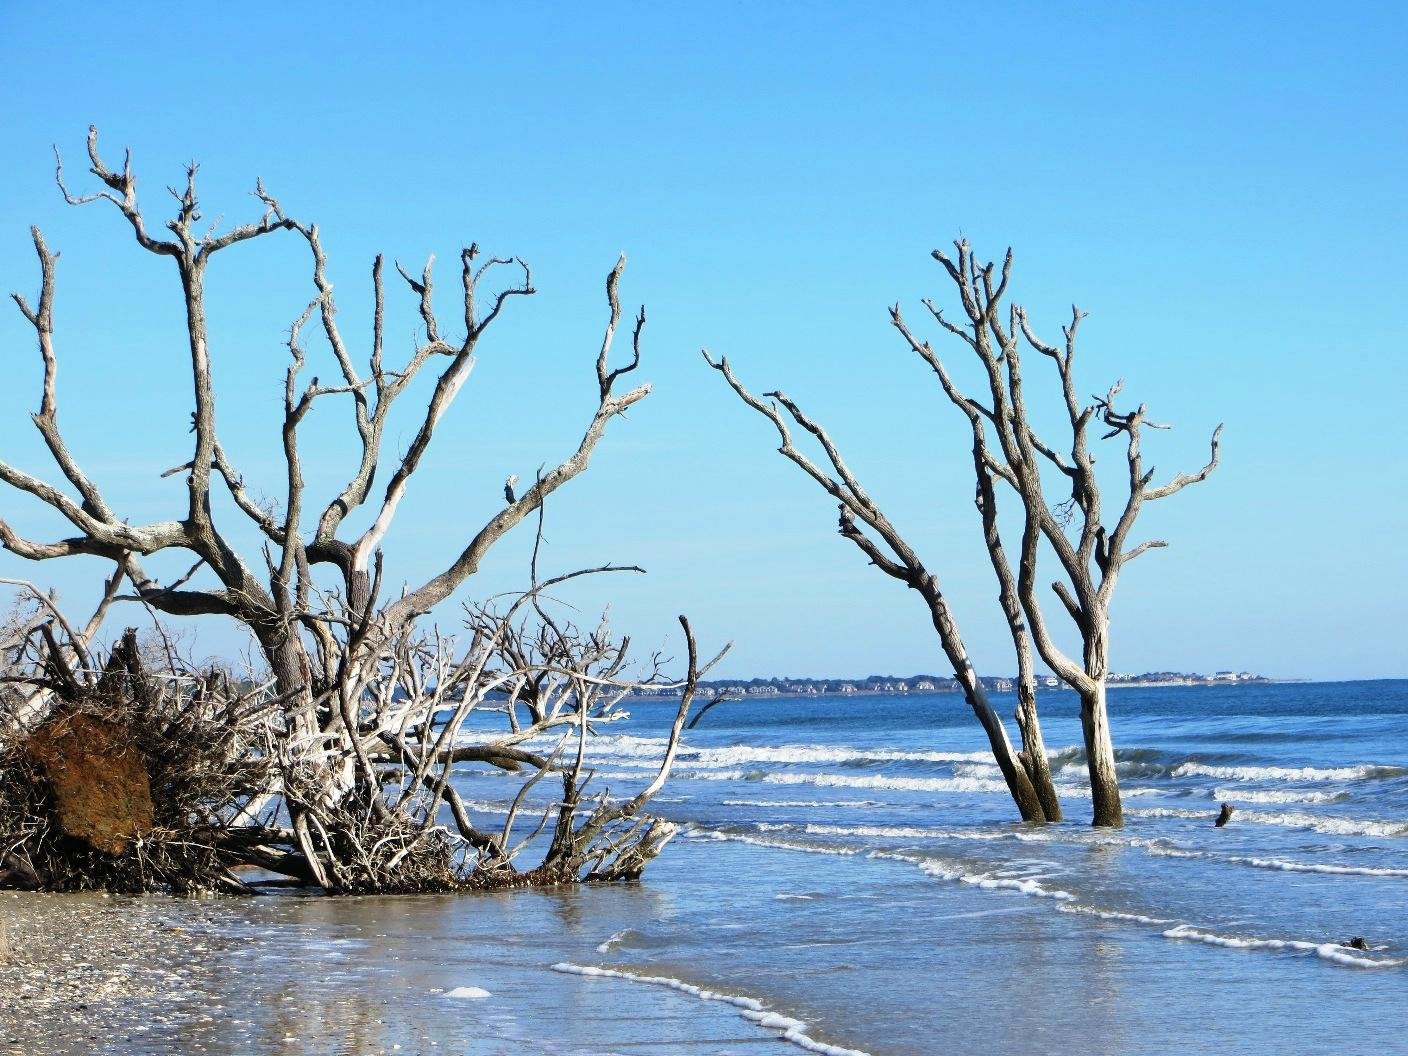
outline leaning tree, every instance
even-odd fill
[[[1121,826],[1123,817],[1107,709],[1110,605],[1123,566],[1148,550],[1168,545],[1160,539],[1131,544],[1130,533],[1145,502],[1164,498],[1205,479],[1218,466],[1220,425],[1212,436],[1210,461],[1195,474],[1178,474],[1164,484],[1154,485],[1154,470],[1144,468],[1141,441],[1143,428],[1167,428],[1148,419],[1145,405],[1124,413],[1114,405],[1123,383],[1085,404],[1079,397],[1073,369],[1078,328],[1085,314],[1074,306],[1062,348],[1041,341],[1020,305],[1003,306],[1013,266],[1010,249],[1000,269],[976,259],[967,241],[959,240],[956,260],[939,249],[932,252],[957,289],[966,321],[952,323],[932,301],[923,302],[941,328],[964,343],[982,365],[986,397],[976,399],[959,388],[931,343],[914,335],[897,305],[890,309],[891,322],[937,377],[945,395],[970,423],[977,509],[1019,666],[1017,720],[1024,746],[1016,752],[970,663],[954,614],[937,578],[863,488],[824,429],[780,391],[756,397],[739,382],[726,360],[709,361],[745,403],[772,421],[782,439],[780,451],[839,502],[841,534],[862,550],[875,566],[920,594],[968,701],[986,732],[996,759],[1024,820],[1059,820],[1060,813],[1037,713],[1032,642],[1044,662],[1080,696],[1083,737],[1093,796],[1093,825]],[[1038,436],[1029,413],[1022,370],[1022,348],[1033,349],[1054,363],[1070,439],[1054,446]],[[1107,430],[1100,439],[1123,438],[1127,473],[1117,515],[1107,524],[1090,434],[1092,423]],[[1082,642],[1079,662],[1058,647],[1038,596],[1039,559],[1045,546],[1054,554],[1062,575],[1050,585]],[[1006,484],[1017,498],[1021,525],[1014,573],[998,515],[998,486]],[[818,441],[832,470],[826,471],[796,447],[783,413]],[[1060,478],[1049,490],[1042,477],[1043,465]]]
[[[505,611],[469,609],[469,645],[459,650],[418,622],[471,578],[495,544],[586,468],[610,421],[649,395],[649,384],[620,391],[640,362],[644,309],[633,320],[630,361],[614,367],[609,358],[622,313],[618,292],[624,255],[606,278],[609,319],[595,359],[594,406],[576,450],[519,490],[510,476],[501,508],[464,535],[436,574],[387,598],[382,591],[382,543],[445,416],[470,375],[480,343],[513,300],[535,293],[530,270],[519,258],[485,257],[474,244],[460,253],[454,324],[441,322],[430,259],[417,275],[396,266],[419,317],[419,332],[405,361],[387,362],[383,258],[372,265],[373,321],[364,359],[343,334],[318,227],[291,217],[259,181],[259,218],[224,231],[203,222],[192,164],[162,232],[150,225],[139,200],[129,152],[119,170],[108,167],[91,127],[86,149],[98,190],[71,194],[58,159],[56,181],[69,205],[103,203],[116,211],[143,252],[168,260],[178,278],[193,396],[190,458],[166,475],[184,475],[187,495],[169,520],[133,524],[107,497],[60,432],[54,309],[58,256],[32,228],[41,276],[38,300],[13,296],[36,337],[44,377],[35,424],[65,483],[53,483],[0,460],[0,481],[54,510],[73,527],[65,539],[26,539],[0,518],[0,546],[36,563],[86,554],[111,561],[113,572],[95,621],[118,601],[136,601],[163,617],[223,616],[248,628],[267,666],[268,682],[247,702],[242,690],[216,693],[174,663],[163,665],[170,706],[198,711],[200,722],[255,722],[239,734],[275,771],[264,791],[205,811],[223,829],[253,824],[243,843],[285,848],[261,859],[334,891],[393,889],[422,883],[398,879],[425,846],[444,844],[446,827],[486,871],[509,876],[508,830],[496,839],[471,821],[449,777],[465,760],[563,778],[547,878],[631,874],[664,840],[639,813],[654,791],[619,804],[602,796],[577,825],[587,779],[582,747],[544,753],[521,745],[566,725],[583,738],[596,723],[610,720],[623,687],[626,646],[602,628],[586,633],[552,615],[544,592],[563,578],[539,580],[535,553],[532,585]],[[301,241],[309,252],[311,299],[288,332],[279,437],[283,460],[279,501],[263,502],[220,440],[216,377],[219,343],[207,327],[206,290],[212,262],[225,250],[281,233]],[[95,625],[57,635],[41,612],[7,658],[31,724],[48,703],[150,693],[150,671],[134,669],[130,646],[104,662],[92,647]],[[343,401],[358,452],[337,494],[315,499],[305,486],[300,430],[318,405]],[[422,373],[435,376],[413,436],[398,455],[384,450],[389,417],[398,400]],[[459,734],[477,706],[505,707],[512,729],[466,749]],[[337,380],[304,382],[305,333],[319,329]],[[164,584],[146,570],[147,557],[185,553],[190,570]],[[687,626],[691,663],[673,748],[699,671]],[[251,530],[263,547],[242,553],[234,540]],[[348,530],[363,506],[365,528]],[[625,863],[603,875],[602,861]]]

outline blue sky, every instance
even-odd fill
[[[366,334],[371,256],[449,261],[467,243],[530,260],[540,295],[516,303],[496,328],[386,546],[393,582],[431,574],[499,503],[502,480],[567,454],[589,416],[605,274],[621,249],[630,255],[622,297],[649,306],[644,372],[657,391],[611,431],[592,468],[549,506],[547,562],[558,569],[610,560],[643,564],[650,576],[599,581],[571,598],[589,611],[611,601],[613,621],[645,648],[668,642],[675,613],[688,612],[705,641],[737,640],[725,673],[845,675],[945,670],[922,607],[835,535],[831,504],[775,454],[771,432],[701,364],[699,348],[726,355],[756,389],[785,388],[831,427],[865,482],[945,581],[979,666],[998,674],[1013,668],[971,506],[963,423],[886,323],[887,304],[951,299],[928,252],[962,234],[989,256],[1016,247],[1015,296],[1055,336],[1073,300],[1086,309],[1081,382],[1092,393],[1118,378],[1175,430],[1149,438],[1152,461],[1167,471],[1201,465],[1211,427],[1225,420],[1224,467],[1206,484],[1149,510],[1141,526],[1173,544],[1129,567],[1115,606],[1113,666],[1121,670],[1230,668],[1318,679],[1406,675],[1405,325],[1405,94],[1397,70],[1408,16],[1397,5],[1057,4],[441,5],[392,14],[386,5],[137,5],[119,19],[107,7],[6,3],[0,11],[6,193],[0,197],[0,286],[33,293],[38,281],[27,226],[37,222],[61,257],[57,316],[63,421],[71,444],[133,522],[171,516],[184,489],[158,473],[186,459],[188,406],[174,268],[135,249],[111,210],[66,208],[53,187],[51,143],[81,185],[84,131],[96,122],[112,155],[129,145],[153,217],[188,159],[199,159],[205,215],[250,218],[253,177],[261,175],[291,214],[320,223],[348,332]],[[277,422],[285,327],[308,300],[304,257],[291,239],[241,247],[217,260],[209,284],[223,432],[249,478],[278,490]],[[38,363],[30,334],[15,311],[0,314],[0,435],[7,460],[48,472],[27,415],[37,405]],[[309,429],[309,478],[331,488],[352,457],[350,417],[329,405]],[[81,608],[101,569],[85,562],[33,568],[0,554],[0,575],[34,575]],[[506,544],[468,589],[479,597],[523,583],[526,537]],[[59,528],[11,494],[0,505],[15,526],[45,537]],[[390,320],[388,356],[409,348],[414,314],[404,301]],[[230,627],[200,626],[196,651],[229,652],[241,646]],[[391,448],[413,435],[409,417],[390,432]]]

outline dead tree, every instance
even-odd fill
[[[1074,376],[1077,331],[1085,314],[1075,305],[1060,348],[1037,338],[1022,307],[1010,304],[1004,322],[1002,301],[1011,275],[1012,255],[1009,249],[999,273],[992,263],[978,263],[966,241],[957,241],[957,262],[939,250],[933,253],[957,287],[968,325],[952,325],[931,302],[925,302],[937,322],[968,345],[983,367],[992,406],[985,407],[963,395],[952,382],[929,343],[916,340],[895,306],[891,319],[913,349],[935,370],[947,395],[960,409],[976,409],[997,438],[997,450],[983,454],[989,475],[1010,485],[1020,499],[1024,517],[1017,591],[1042,659],[1080,696],[1083,736],[1092,789],[1094,825],[1119,827],[1124,822],[1105,698],[1109,666],[1109,611],[1122,567],[1147,551],[1168,545],[1157,538],[1132,545],[1130,535],[1145,502],[1165,498],[1207,478],[1218,465],[1221,424],[1212,433],[1209,461],[1195,474],[1178,473],[1165,484],[1154,485],[1155,469],[1144,469],[1141,441],[1143,428],[1168,428],[1149,420],[1145,403],[1123,414],[1114,405],[1124,383],[1116,382],[1105,395],[1083,405]],[[1038,352],[1054,364],[1071,435],[1066,453],[1042,440],[1032,427],[1023,386],[1022,345]],[[1055,645],[1037,596],[1038,551],[1043,541],[1054,554],[1063,577],[1050,584],[1081,638],[1082,660],[1075,661]],[[1117,514],[1107,526],[1089,433],[1092,421],[1106,428],[1101,440],[1123,437],[1126,472]],[[1049,502],[1042,478],[1043,462],[1061,475],[1070,495],[1057,505]]]
[[[1129,536],[1144,502],[1164,498],[1205,479],[1218,466],[1220,425],[1212,436],[1210,461],[1195,474],[1179,474],[1163,485],[1153,485],[1154,471],[1144,469],[1140,444],[1142,428],[1167,428],[1148,420],[1145,405],[1123,414],[1114,407],[1122,382],[1086,405],[1079,398],[1073,370],[1077,331],[1084,314],[1075,307],[1061,348],[1041,342],[1018,304],[1002,309],[1013,266],[1010,249],[1001,268],[976,261],[967,242],[959,240],[957,261],[937,249],[933,254],[957,287],[967,323],[951,323],[931,301],[924,302],[939,325],[968,346],[984,370],[988,402],[970,397],[957,386],[931,344],[913,335],[897,305],[890,310],[892,323],[936,375],[947,397],[969,419],[973,440],[972,454],[984,537],[999,584],[1000,601],[1015,643],[1020,670],[1018,720],[1024,736],[1024,757],[1033,754],[1048,777],[1037,786],[1051,787],[1037,720],[1030,642],[1048,666],[1078,693],[1096,825],[1119,826],[1124,823],[1105,699],[1109,664],[1109,608],[1122,566],[1149,550],[1167,545],[1162,539],[1131,545]],[[783,451],[842,502],[842,530],[883,570],[922,592],[962,684],[966,656],[941,593],[907,546],[850,475],[826,434],[779,393],[770,394],[796,421],[818,438],[841,477],[839,484],[797,459],[777,408],[763,403],[742,389],[723,362],[716,365],[746,402],[772,419],[784,435]],[[1068,455],[1037,436],[1028,413],[1020,353],[1025,345],[1053,361],[1070,429]],[[1094,421],[1108,429],[1101,440],[1124,436],[1127,489],[1113,525],[1107,527],[1088,429]],[[1078,663],[1056,646],[1037,595],[1038,561],[1043,544],[1054,553],[1063,576],[1051,585],[1082,640],[1082,657]],[[998,481],[1011,487],[1021,505],[1022,525],[1015,576],[1008,560],[995,508]],[[1053,505],[1041,478],[1043,462],[1061,475],[1070,497]],[[983,720],[1005,775],[1012,765],[1002,761],[1006,736],[994,737],[991,717]],[[879,543],[856,528],[857,516],[879,537]],[[982,702],[968,696],[982,719]]]
[[[385,297],[381,256],[371,266],[374,321],[362,367],[341,330],[318,227],[290,217],[258,181],[259,218],[223,232],[204,224],[196,190],[197,166],[189,166],[164,233],[154,233],[140,204],[129,152],[117,171],[100,156],[97,128],[89,128],[87,147],[91,173],[102,186],[90,195],[70,194],[60,160],[55,177],[68,204],[107,203],[122,217],[140,250],[171,262],[179,282],[193,390],[191,458],[167,473],[185,475],[187,498],[168,520],[134,525],[113,506],[64,440],[59,423],[54,305],[58,256],[32,228],[42,278],[37,302],[13,296],[35,333],[43,372],[40,405],[33,419],[65,482],[58,486],[0,460],[0,481],[57,512],[73,526],[73,535],[52,541],[23,538],[0,518],[0,546],[33,562],[87,554],[112,561],[114,582],[127,590],[107,600],[138,602],[165,616],[224,615],[247,627],[265,658],[282,722],[269,745],[287,779],[265,800],[283,803],[298,854],[316,882],[334,891],[393,885],[393,865],[379,860],[347,866],[358,840],[328,829],[329,818],[350,824],[368,812],[394,846],[400,833],[420,847],[426,830],[387,812],[369,742],[384,748],[385,725],[363,696],[407,643],[419,640],[418,620],[466,583],[498,540],[541,507],[551,494],[584,471],[609,422],[648,395],[650,385],[617,391],[640,364],[644,309],[634,319],[630,362],[614,367],[609,360],[622,314],[618,289],[626,258],[619,259],[605,281],[609,317],[595,359],[594,406],[576,450],[516,495],[511,477],[503,506],[462,541],[437,574],[389,599],[382,598],[382,542],[440,424],[470,374],[480,342],[514,298],[534,294],[530,269],[519,258],[484,257],[476,244],[460,252],[455,325],[444,326],[436,306],[432,256],[417,276],[395,266],[410,293],[421,329],[408,359],[394,367],[384,359]],[[289,329],[280,439],[284,465],[281,504],[261,504],[221,443],[217,425],[216,355],[219,349],[206,324],[206,282],[212,261],[226,249],[283,232],[307,245],[312,299]],[[359,451],[339,493],[317,500],[305,490],[299,432],[310,413],[332,399],[346,404]],[[424,370],[437,373],[417,430],[402,455],[385,457],[382,438],[397,399]],[[212,499],[220,488],[265,541],[260,555],[238,553]],[[333,383],[300,380],[308,359],[303,336],[316,323],[338,378]],[[146,572],[145,558],[184,552],[190,570],[166,585]],[[75,635],[46,649],[68,668],[91,669]],[[362,531],[347,532],[348,515],[371,502],[371,523]],[[517,277],[506,286],[489,286],[505,271]],[[413,781],[419,796],[428,772]],[[434,796],[449,798],[447,783]]]
[[[987,736],[990,748],[1023,820],[1036,822],[1059,821],[1061,812],[1041,734],[1033,690],[1024,694],[1017,716],[1023,742],[1021,752],[1016,750],[969,657],[956,619],[936,573],[932,572],[859,482],[826,430],[781,391],[767,392],[760,400],[738,380],[725,356],[715,363],[705,352],[705,360],[720,373],[742,401],[772,422],[782,440],[779,450],[839,503],[839,533],[858,547],[878,569],[916,591],[925,603],[944,651],[969,704]],[[793,422],[816,439],[832,469],[826,471],[796,445],[782,407]],[[1025,628],[1019,619],[1010,625],[1020,657],[1031,658]],[[989,488],[986,497],[980,486],[979,497],[985,524],[995,526],[995,501]],[[991,551],[1007,598],[1010,572],[1000,547]],[[1029,663],[1024,664],[1024,677],[1032,678]]]

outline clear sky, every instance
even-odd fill
[[[1143,529],[1172,543],[1129,567],[1114,607],[1116,670],[1238,668],[1287,677],[1406,676],[1405,442],[1408,116],[1401,70],[1408,15],[1398,4],[458,4],[418,5],[38,4],[0,4],[4,171],[0,210],[0,287],[34,293],[38,279],[27,227],[36,222],[62,256],[57,310],[62,416],[71,445],[133,523],[177,515],[185,489],[159,472],[188,458],[188,396],[174,268],[137,250],[111,209],[65,207],[53,185],[51,143],[82,187],[84,131],[96,122],[112,156],[130,145],[149,214],[159,217],[187,159],[200,160],[204,214],[232,222],[256,215],[248,192],[258,174],[292,214],[321,224],[348,333],[366,336],[371,256],[381,250],[415,268],[429,251],[447,263],[469,242],[531,261],[539,296],[516,302],[481,348],[479,363],[386,544],[392,581],[433,573],[500,502],[502,481],[569,453],[591,411],[605,272],[627,250],[624,300],[649,305],[644,372],[657,391],[611,431],[592,468],[549,504],[547,564],[559,569],[611,560],[644,564],[650,576],[600,581],[573,596],[588,610],[611,601],[614,623],[647,649],[668,641],[676,612],[689,613],[705,642],[737,640],[724,674],[845,676],[947,670],[921,605],[835,535],[832,504],[775,453],[770,427],[736,401],[698,353],[726,354],[750,386],[786,389],[830,426],[869,488],[945,581],[980,668],[998,674],[1013,669],[972,507],[964,424],[887,323],[886,305],[952,298],[928,252],[962,234],[989,256],[1016,247],[1015,295],[1053,336],[1075,300],[1085,309],[1082,386],[1101,393],[1117,377],[1175,430],[1149,437],[1150,460],[1166,472],[1201,465],[1211,427],[1225,420],[1224,467],[1206,484],[1147,511]],[[276,495],[283,331],[309,298],[304,251],[289,239],[236,248],[215,262],[209,292],[223,434],[249,479]],[[38,404],[38,357],[21,318],[0,312],[0,435],[5,459],[52,476],[27,416]],[[329,404],[309,430],[309,478],[331,488],[353,456],[350,414]],[[78,608],[92,595],[99,564],[30,566],[2,554],[0,574],[38,577]],[[504,547],[467,589],[479,596],[523,583],[526,537]],[[0,507],[17,528],[49,538],[60,528],[11,492]],[[388,356],[409,348],[414,313],[400,302],[389,326]],[[212,654],[240,647],[232,628],[204,624],[194,648]],[[388,435],[393,453],[414,433],[406,417]],[[962,348],[940,345],[969,381]]]

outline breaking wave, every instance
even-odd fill
[[[893,762],[943,763],[979,763],[993,760],[990,752],[912,751],[878,748],[832,747],[801,744],[780,746],[744,745],[721,747],[681,747],[677,756],[677,765],[705,769],[735,767],[755,763],[788,764]],[[598,737],[593,743],[595,752],[623,761],[630,759],[659,760],[667,746],[664,738],[622,735]]]
[[[1341,876],[1358,876],[1388,878],[1408,878],[1408,869],[1387,867],[1350,866],[1327,863],[1309,863],[1280,859],[1249,856],[1231,856],[1149,843],[1146,847],[1148,854],[1161,857],[1204,860],[1227,863],[1268,870]]]
[[[901,862],[917,866],[926,875],[942,880],[955,881],[988,890],[1011,890],[1025,895],[1062,901],[1075,901],[1076,895],[1060,889],[1048,888],[1041,884],[1041,877],[1016,877],[1002,876],[995,873],[977,873],[966,871],[959,867],[932,859],[897,852],[873,851],[866,856],[872,859]]]
[[[1408,964],[1408,958],[1376,958],[1363,956],[1361,952],[1335,943],[1317,943],[1303,940],[1262,938],[1220,934],[1195,928],[1189,925],[1179,925],[1161,933],[1167,939],[1193,941],[1229,949],[1248,950],[1312,952],[1319,957],[1337,964],[1360,968],[1396,968]]]
[[[1202,776],[1225,780],[1248,781],[1276,780],[1295,781],[1347,781],[1408,776],[1408,768],[1371,764],[1332,768],[1301,767],[1295,768],[1268,766],[1212,766],[1189,760],[1179,765],[1172,770],[1172,776]]]
[[[1258,803],[1304,804],[1309,805],[1342,802],[1351,798],[1350,793],[1344,790],[1334,791],[1299,790],[1268,790],[1219,788],[1213,788],[1212,795],[1214,799]]]

